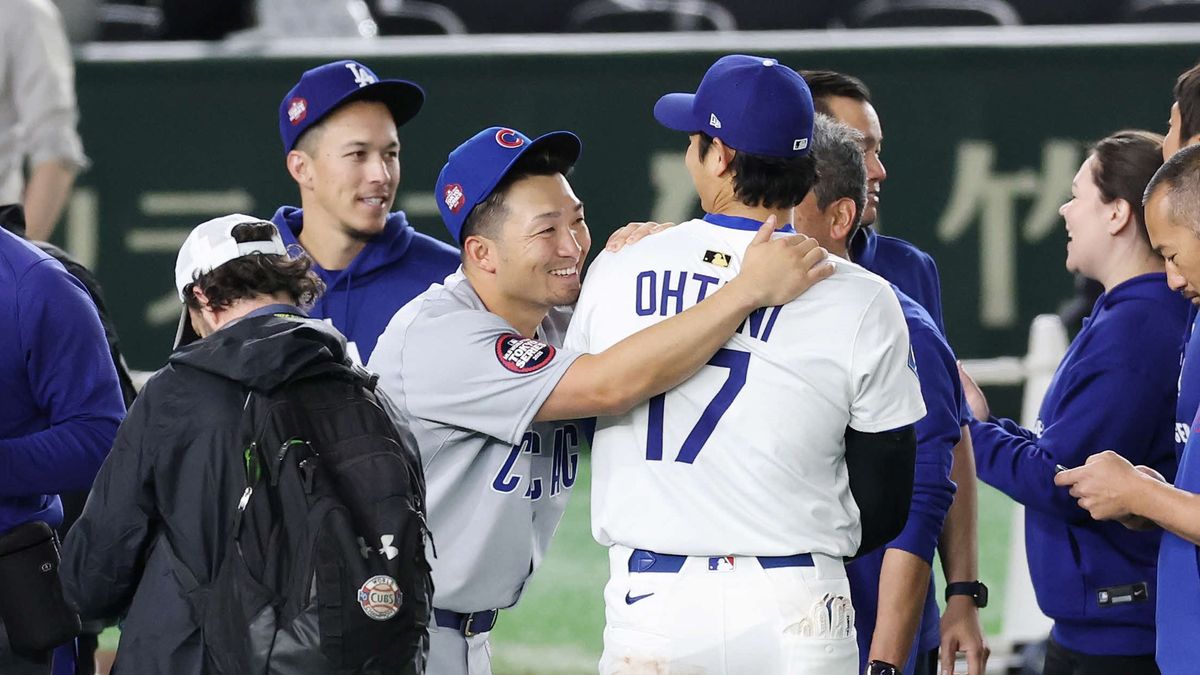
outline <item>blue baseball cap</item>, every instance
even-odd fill
[[[575,134],[568,131],[554,131],[533,139],[509,127],[493,126],[479,132],[451,152],[437,179],[436,193],[440,212],[446,227],[456,242],[462,243],[460,236],[465,221],[475,206],[486,200],[516,162],[524,155],[534,149],[544,149],[573,167],[581,152],[581,141]]]
[[[381,80],[366,65],[350,60],[341,60],[316,67],[305,72],[297,83],[284,97],[280,105],[280,131],[285,154],[292,150],[301,134],[343,104],[356,100],[378,101],[389,107],[397,128],[416,115],[424,102],[424,92],[417,84],[402,80]]]
[[[807,155],[812,145],[814,110],[812,96],[807,84],[796,71],[779,63],[776,59],[744,55],[728,55],[719,59],[707,71],[695,93],[669,93],[660,98],[654,108],[654,115],[659,123],[671,129],[688,133],[704,132],[737,150],[751,154],[787,158]]]

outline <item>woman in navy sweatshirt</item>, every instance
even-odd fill
[[[964,374],[964,387],[975,417],[971,429],[979,477],[1026,506],[1026,554],[1039,607],[1054,621],[1044,675],[1155,674],[1154,601],[1159,532],[1132,532],[1116,522],[1094,522],[1066,491],[1053,483],[1056,467],[1075,467],[1095,452],[1111,449],[1135,463],[1154,467],[1170,479],[1176,471],[1173,430],[1180,343],[1187,316],[1186,301],[1166,285],[1163,259],[1151,248],[1144,223],[1141,194],[1161,162],[1161,135],[1125,130],[1101,140],[1092,149],[1072,183],[1072,199],[1060,208],[1068,235],[1066,268],[1102,283],[1105,289],[1065,355],[1045,396],[1033,430],[989,415],[986,401],[974,382]]]

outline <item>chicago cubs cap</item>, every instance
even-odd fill
[[[199,225],[190,232],[179,251],[175,268],[175,283],[179,300],[184,301],[185,288],[199,276],[207,273],[232,260],[255,253],[287,255],[287,250],[278,231],[273,224],[255,217],[241,214],[231,214],[207,221]],[[236,226],[247,223],[271,225],[273,233],[270,240],[238,243],[232,235],[232,231]],[[199,338],[192,327],[185,303],[176,336],[175,348],[187,344]]]
[[[369,100],[382,102],[389,108],[397,127],[412,119],[420,109],[424,100],[424,91],[414,83],[402,80],[381,80],[366,65],[350,60],[342,60],[316,67],[305,72],[297,83],[284,97],[280,105],[280,131],[285,153],[290,152],[301,134],[343,104],[356,100]]]
[[[443,221],[456,242],[460,244],[462,227],[473,208],[486,200],[514,164],[530,150],[545,149],[573,166],[581,153],[581,141],[575,134],[568,131],[554,131],[533,139],[511,128],[495,126],[482,130],[452,151],[437,180],[436,195]]]
[[[776,59],[744,55],[728,55],[717,60],[707,71],[695,93],[669,93],[660,98],[654,107],[654,116],[660,124],[674,130],[689,133],[705,132],[737,150],[751,154],[787,158],[807,155],[812,144],[814,109],[810,90],[801,76],[792,69],[779,63]]]

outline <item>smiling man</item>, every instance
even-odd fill
[[[815,242],[799,237],[770,240],[774,220],[762,228],[746,251],[743,271],[688,311],[593,355],[561,348],[567,324],[580,291],[581,271],[591,243],[582,205],[566,177],[581,151],[577,136],[563,130],[532,139],[509,127],[484,129],[452,152],[438,179],[436,195],[446,228],[462,246],[460,271],[426,291],[398,312],[388,325],[369,364],[409,420],[422,454],[428,486],[429,522],[437,553],[431,557],[435,590],[428,675],[490,673],[489,635],[499,610],[516,604],[528,579],[542,561],[578,473],[580,446],[590,433],[592,416],[618,414],[682,381],[701,367],[756,308],[785,303],[831,271]]]
[[[281,101],[279,125],[288,171],[300,190],[301,208],[282,206],[272,218],[288,247],[299,244],[316,263],[314,269],[328,290],[310,311],[311,316],[329,321],[347,337],[350,355],[365,364],[390,317],[413,297],[452,273],[458,264],[458,253],[452,247],[413,230],[402,211],[390,212],[400,181],[400,143],[397,129],[417,114],[425,98],[420,86],[403,80],[380,80],[367,66],[345,59],[308,70]]]

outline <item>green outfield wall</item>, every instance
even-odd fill
[[[794,67],[838,69],[858,75],[871,86],[884,126],[883,158],[889,173],[882,196],[880,229],[910,239],[934,255],[941,267],[946,323],[954,346],[964,358],[1023,352],[1029,319],[1056,308],[1071,292],[1071,279],[1063,268],[1065,238],[1058,212],[1088,141],[1127,126],[1165,131],[1174,78],[1200,57],[1200,32],[1142,33],[1135,41],[1118,32],[1020,30],[901,33],[789,33],[661,38],[471,39],[446,44],[425,39],[391,42],[225,47],[91,48],[79,53],[77,78],[84,142],[94,166],[84,175],[56,239],[97,267],[134,367],[156,369],[167,356],[179,307],[172,286],[175,251],[189,227],[209,217],[240,210],[268,218],[280,203],[296,203],[296,192],[285,171],[277,127],[278,102],[303,69],[334,58],[359,57],[383,77],[410,78],[426,88],[428,99],[421,114],[401,130],[403,178],[397,204],[421,230],[444,238],[432,193],[435,178],[450,149],[482,127],[501,123],[534,134],[565,127],[581,135],[585,149],[572,181],[585,206],[594,237],[602,241],[614,227],[636,219],[680,220],[696,214],[698,207],[681,160],[687,138],[659,127],[650,115],[654,101],[664,92],[693,90],[707,66],[720,54],[736,51],[773,56]]]

